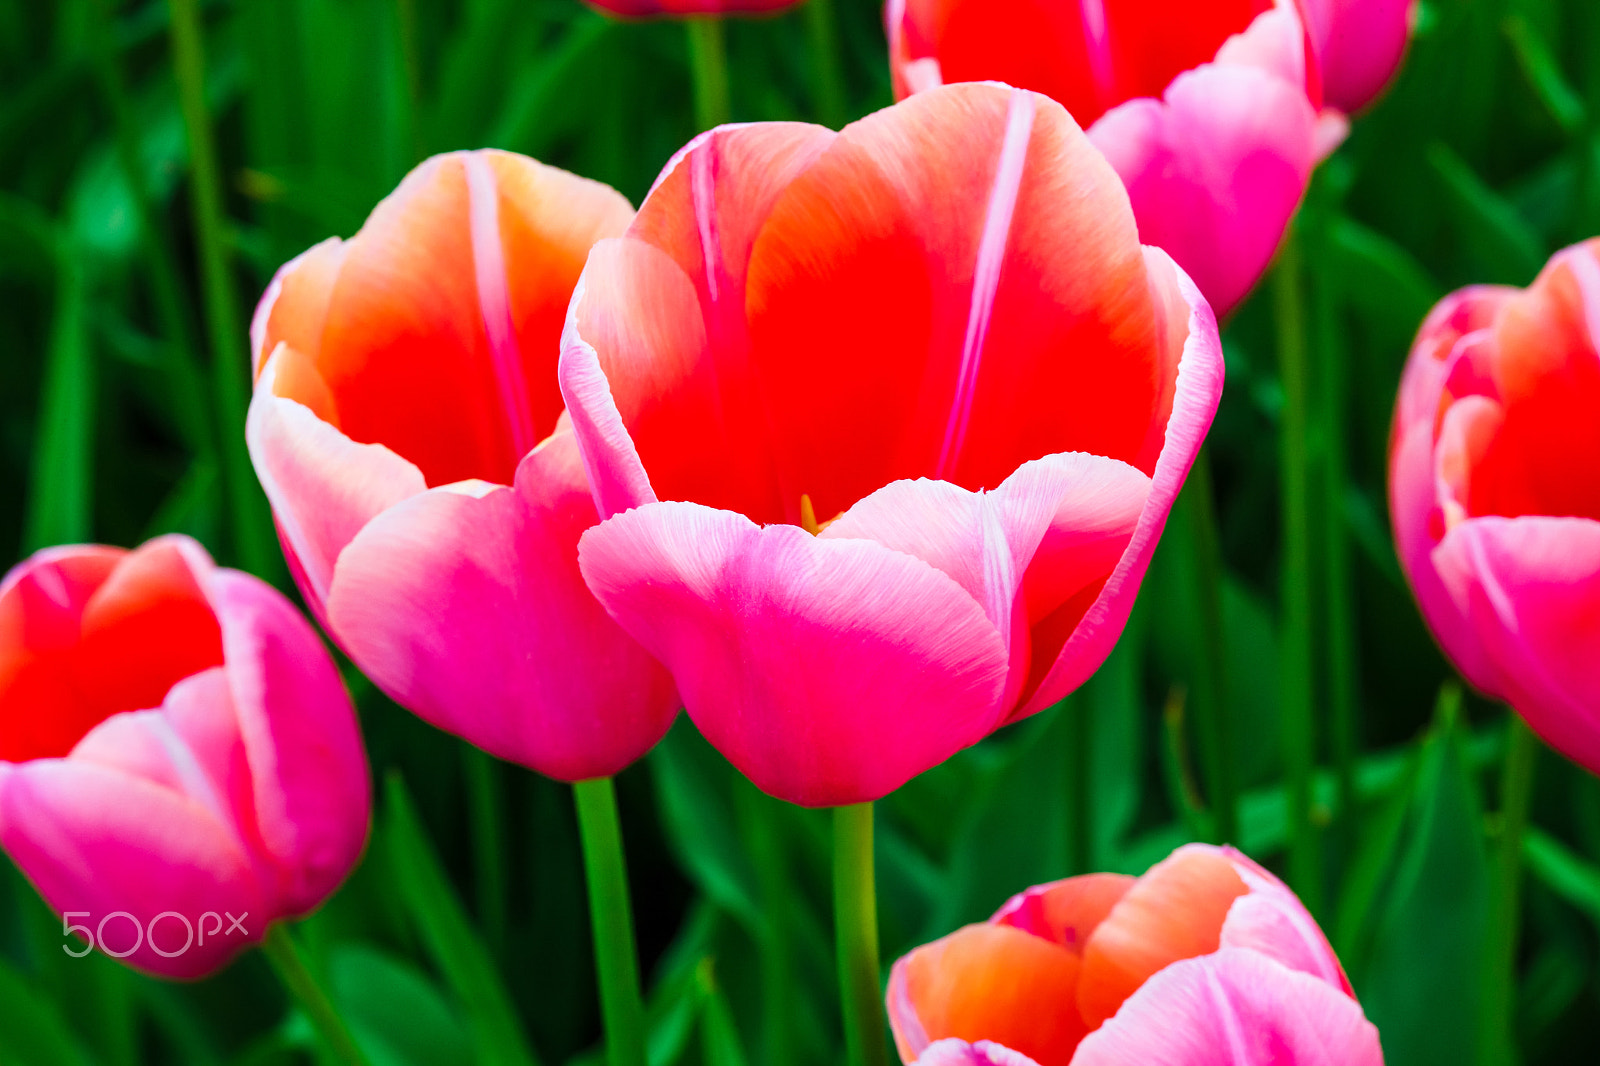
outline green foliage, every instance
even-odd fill
[[[664,162],[695,132],[686,35],[677,22],[614,23],[573,0],[206,0],[204,102],[215,130],[224,221],[212,252],[228,271],[208,310],[191,201],[196,188],[170,46],[167,0],[0,0],[0,540],[11,560],[38,546],[86,538],[127,545],[169,529],[194,534],[231,566],[245,562],[226,475],[242,412],[216,415],[208,322],[242,321],[279,264],[329,235],[346,235],[429,152],[488,145],[520,151],[614,185],[637,204]],[[1385,469],[1395,386],[1417,324],[1445,292],[1469,282],[1527,283],[1554,249],[1600,231],[1600,7],[1591,0],[1426,0],[1402,76],[1319,172],[1298,232],[1315,346],[1338,376],[1313,380],[1313,535],[1320,574],[1348,543],[1346,570],[1312,590],[1317,770],[1312,782],[1327,927],[1396,1066],[1473,1061],[1492,880],[1484,810],[1495,810],[1501,712],[1470,698],[1459,716],[1430,717],[1435,692],[1449,676],[1401,580],[1388,532]],[[1221,824],[1199,722],[1208,683],[1230,723],[1240,847],[1281,872],[1289,833],[1280,732],[1284,648],[1278,439],[1285,408],[1269,299],[1255,297],[1225,327],[1229,385],[1208,443],[1220,536],[1216,627],[1205,618],[1206,547],[1175,517],[1118,650],[1070,703],[1012,727],[915,780],[879,806],[877,866],[884,959],[990,913],[1016,890],[1087,867],[1135,872]],[[299,931],[374,1065],[597,1063],[598,1013],[570,789],[508,766],[473,793],[459,745],[399,710],[352,673],[380,792],[373,846],[350,883]],[[758,794],[683,720],[649,758],[617,780],[646,988],[650,1066],[785,1066],[841,1061],[825,814],[785,807]],[[97,958],[67,958],[57,923],[9,867],[0,878],[0,1066],[272,1066],[313,1062],[314,1036],[253,955],[198,985],[164,985]],[[1547,757],[1532,811],[1516,1019],[1519,1050],[1528,1064],[1588,1063],[1600,1038],[1600,783]],[[836,105],[814,78],[805,9],[725,26],[734,119],[815,119]],[[890,101],[879,8],[870,0],[834,0],[844,114],[854,119]],[[1342,767],[1331,731],[1337,679],[1348,686],[1358,757]],[[1330,631],[1341,593],[1350,605],[1343,646]],[[1222,677],[1203,677],[1211,640],[1220,641]]]

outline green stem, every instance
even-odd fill
[[[498,954],[505,943],[507,902],[504,850],[504,805],[499,764],[491,756],[470,745],[462,745],[463,768],[466,778],[472,837],[475,881],[479,918],[492,953]]]
[[[732,119],[723,21],[717,16],[698,16],[683,20],[687,29],[694,95],[695,117],[698,129],[704,131],[726,123]]]
[[[1299,245],[1293,232],[1285,238],[1274,277],[1275,313],[1284,402],[1280,464],[1282,484],[1283,562],[1281,589],[1283,620],[1283,648],[1280,665],[1283,685],[1282,734],[1288,788],[1289,862],[1290,883],[1314,915],[1322,912],[1320,843],[1311,819],[1312,783],[1315,755],[1311,552],[1308,363],[1304,286]]]
[[[1488,1037],[1482,1042],[1483,1054],[1479,1057],[1484,1066],[1499,1066],[1516,1061],[1514,1050],[1516,986],[1516,960],[1520,929],[1523,838],[1531,802],[1537,758],[1541,742],[1515,712],[1510,713],[1507,746],[1501,788],[1501,803],[1489,931],[1489,948],[1486,959],[1486,998]]]
[[[205,101],[203,40],[196,0],[169,0],[174,70],[189,143],[192,184],[191,198],[205,314],[212,352],[212,385],[225,485],[231,505],[234,547],[243,566],[259,575],[279,577],[282,563],[270,539],[267,510],[245,447],[243,429],[246,407],[248,362],[225,241],[221,175]]]
[[[1337,781],[1338,833],[1342,844],[1352,848],[1357,827],[1355,769],[1358,750],[1356,634],[1350,573],[1348,529],[1345,519],[1346,468],[1345,411],[1345,362],[1340,349],[1335,307],[1328,284],[1317,284],[1314,274],[1311,284],[1317,342],[1311,353],[1317,368],[1317,437],[1320,443],[1319,515],[1322,521],[1322,582],[1330,737]],[[1320,241],[1323,231],[1319,224],[1313,232]]]
[[[588,888],[595,957],[609,1066],[646,1066],[645,1025],[620,824],[612,778],[606,777],[576,782],[574,788]]]
[[[1214,491],[1208,449],[1200,449],[1179,500],[1193,555],[1202,646],[1196,674],[1193,709],[1210,804],[1219,843],[1237,843],[1237,784],[1233,772],[1231,720],[1226,678],[1226,645],[1222,604],[1223,565],[1214,507]]]
[[[873,804],[869,802],[834,809],[834,896],[837,961],[849,1066],[888,1066],[887,1041],[881,999],[879,951],[876,905],[873,838]]]
[[[1059,713],[1065,715],[1068,734],[1067,803],[1067,859],[1069,872],[1075,876],[1091,872],[1093,854],[1091,764],[1090,756],[1091,732],[1090,710],[1085,694],[1080,692],[1064,700]]]
[[[844,123],[846,111],[838,36],[834,20],[833,0],[808,0],[805,6],[805,15],[812,54],[815,85],[817,115],[822,124],[838,130]]]
[[[421,67],[417,18],[415,0],[395,0],[397,24],[405,83],[405,100],[406,106],[405,125],[412,150],[413,162],[419,162],[427,155],[421,124]]]
[[[337,1062],[350,1066],[366,1066],[368,1060],[355,1041],[344,1021],[307,964],[288,927],[280,922],[269,926],[260,948],[282,983],[303,1010]]]
[[[742,831],[756,872],[761,897],[760,970],[762,1009],[762,1066],[787,1066],[792,1060],[793,1041],[789,1021],[793,1008],[793,957],[789,937],[792,908],[789,870],[784,858],[780,805],[740,777],[736,782],[736,803]]]

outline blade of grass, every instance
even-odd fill
[[[204,96],[205,60],[197,0],[169,0],[173,65],[190,148],[192,206],[206,320],[212,352],[212,389],[225,486],[231,507],[233,545],[240,563],[251,572],[281,582],[286,570],[273,542],[265,498],[256,481],[243,438],[248,376],[248,357],[225,240],[221,174]]]
[[[482,1062],[511,1066],[536,1066],[537,1060],[524,1035],[514,1008],[488,952],[470,922],[424,832],[400,775],[391,771],[386,781],[389,844],[400,891],[432,960],[460,1000],[472,1021]]]
[[[87,327],[87,289],[86,266],[76,251],[63,242],[57,246],[57,278],[54,314],[34,441],[32,479],[27,505],[23,549],[28,552],[50,545],[86,541],[92,536],[92,474],[94,433],[92,352]]]

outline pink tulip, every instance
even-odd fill
[[[157,538],[133,552],[91,545],[46,549],[16,567],[0,582],[0,843],[66,924],[89,932],[96,946],[144,971],[187,980],[209,974],[264,934],[269,922],[310,912],[333,892],[359,859],[369,826],[369,776],[353,710],[331,658],[312,629],[280,593],[250,575],[216,567],[201,547],[183,536]]]
[[[1201,295],[1161,251],[1140,248],[1123,186],[1059,105],[1037,93],[970,84],[922,94],[837,132],[785,122],[720,128],[696,139],[669,164],[624,238],[597,244],[573,301],[562,353],[561,380],[603,521],[581,540],[582,573],[607,610],[672,670],[689,712],[709,740],[767,793],[805,805],[847,804],[881,796],[1004,724],[1047,707],[1087,679],[1115,644],[1165,520],[1220,398],[1223,370],[1215,323]]]
[[[1381,93],[1398,70],[1408,43],[1416,13],[1416,0],[1302,0],[1311,39],[1319,57],[1323,92],[1327,103],[1349,114],[1363,109]]]
[[[1342,137],[1342,120],[1332,114],[1319,126],[1320,82],[1294,2],[1263,0],[1084,0],[1072,3],[1035,3],[1030,0],[888,0],[886,16],[894,88],[900,97],[948,82],[998,80],[1048,94],[1067,108],[1127,184],[1142,241],[1163,248],[1189,273],[1220,317],[1239,303],[1267,267],[1299,202],[1316,161]]]
[[[1559,252],[1528,290],[1475,286],[1446,297],[1425,321],[1412,351],[1398,397],[1390,454],[1390,503],[1399,557],[1427,622],[1445,651],[1473,686],[1512,705],[1548,743],[1593,772],[1600,773],[1600,526],[1600,248],[1598,240]]]
[[[1365,1020],[1335,955],[1311,916],[1281,881],[1233,849],[1193,844],[1181,848],[1137,879],[1113,874],[1086,875],[1029,889],[1004,905],[989,922],[967,927],[900,958],[892,970],[886,997],[890,1021],[902,1061],[932,1066],[1381,1066],[1376,1030]]]
[[[670,726],[678,703],[666,674],[610,620],[588,592],[577,569],[577,537],[597,519],[555,378],[561,322],[585,258],[596,238],[622,232],[633,215],[625,200],[609,188],[508,153],[485,151],[435,157],[413,171],[350,241],[326,240],[280,270],[258,307],[251,333],[257,377],[247,428],[251,457],[275,514],[286,556],[308,603],[340,646],[389,696],[431,722],[499,756],[568,781],[613,774],[645,753]]]

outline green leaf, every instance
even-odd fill
[[[759,930],[762,924],[756,873],[741,842],[732,814],[732,790],[737,772],[700,735],[686,716],[681,716],[649,757],[664,828],[683,869],[709,898],[753,931]]]
[[[473,1061],[473,1047],[470,1032],[427,977],[401,961],[364,945],[341,945],[330,952],[327,968],[332,994],[358,1040],[377,1066],[388,1062],[404,1066],[465,1066]]]
[[[1580,94],[1568,84],[1553,53],[1536,28],[1520,15],[1513,15],[1504,20],[1503,29],[1521,69],[1543,105],[1564,132],[1573,137],[1582,133],[1587,121],[1587,110]]]
[[[25,976],[8,963],[0,959],[0,1034],[4,1034],[0,1049],[0,1059],[8,1066],[89,1066],[91,1059],[74,1037],[62,1012],[56,1003],[36,990]]]
[[[1600,868],[1586,861],[1548,833],[1530,825],[1524,832],[1524,861],[1527,872],[1564,900],[1585,914],[1600,928]]]
[[[1381,888],[1366,937],[1367,952],[1345,960],[1369,1017],[1382,1033],[1386,1062],[1393,1066],[1455,1066],[1475,1060],[1480,1021],[1485,924],[1489,911],[1489,871],[1483,836],[1481,803],[1459,725],[1446,713],[1422,745],[1399,846]]]
[[[1482,181],[1463,159],[1442,142],[1436,142],[1427,150],[1428,161],[1440,179],[1455,209],[1455,224],[1475,281],[1528,285],[1542,267],[1546,258],[1546,250],[1537,234],[1506,200]]]
[[[50,545],[88,541],[92,533],[92,470],[95,421],[92,355],[87,325],[87,277],[81,256],[64,249],[60,257],[52,329],[34,438],[32,475],[24,534],[24,550],[31,551]]]
[[[400,890],[432,960],[467,1011],[473,1025],[480,1061],[508,1066],[535,1066],[536,1058],[521,1029],[514,1007],[488,952],[468,917],[426,836],[398,771],[389,773],[386,783],[390,855]]]

